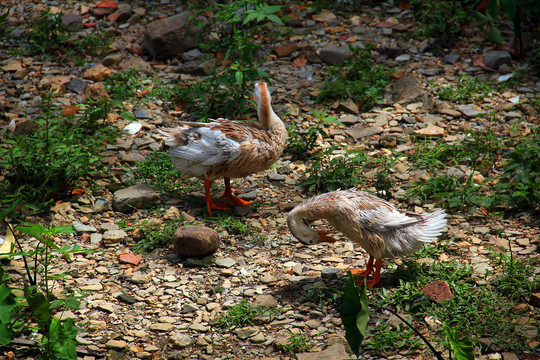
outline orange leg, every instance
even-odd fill
[[[224,196],[228,204],[232,206],[236,206],[247,207],[252,202],[247,201],[235,196],[232,194],[232,190],[230,184],[230,178],[225,177],[224,179],[225,183],[225,192],[223,196]]]
[[[361,277],[364,277],[369,275],[373,270],[374,257],[370,255],[367,265],[365,270],[354,269],[350,271],[353,275],[357,275]]]
[[[375,262],[375,270],[373,279],[367,280],[366,283],[368,287],[372,287],[380,282],[380,275],[382,264],[382,259],[377,259]],[[369,275],[373,270],[374,257],[370,255],[366,269],[364,270],[353,269],[351,272],[354,275],[358,275],[361,277],[365,277]],[[356,284],[361,285],[363,280],[358,279]]]
[[[207,206],[208,212],[210,217],[212,217],[212,209],[220,210],[224,210],[228,209],[227,205],[225,204],[220,203],[216,203],[212,201],[211,190],[211,181],[207,179],[205,179],[205,199]]]
[[[373,279],[367,281],[366,283],[368,287],[371,287],[379,283],[380,281],[380,275],[382,264],[382,259],[377,259],[375,263],[375,271]]]

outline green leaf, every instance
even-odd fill
[[[472,340],[467,336],[458,334],[457,330],[452,329],[445,325],[444,329],[446,336],[456,360],[474,360],[474,344]]]
[[[486,9],[486,13],[490,15],[492,19],[496,20],[498,18],[500,11],[500,5],[499,0],[491,0],[487,5]]]
[[[135,116],[134,116],[132,112],[126,111],[121,111],[117,113],[122,119],[130,121],[135,121],[137,120]]]
[[[0,323],[0,345],[6,345],[10,344],[13,339],[13,336],[11,332],[7,327],[7,326],[2,323]]]
[[[249,13],[245,19],[244,18],[243,25],[244,25],[251,21],[252,20],[257,17],[258,14],[254,12],[250,12],[252,13]]]
[[[45,329],[47,324],[53,314],[49,308],[49,303],[43,294],[37,291],[35,287],[31,287],[25,286],[24,291],[25,297],[27,301],[33,316],[36,321],[41,329]]]
[[[9,287],[5,284],[1,284],[0,287],[0,324],[7,324],[9,321],[13,310],[16,306],[16,302],[12,293]]]
[[[353,352],[358,356],[360,352],[360,348],[365,336],[369,317],[368,312],[366,286],[365,279],[361,288],[359,289],[352,274],[349,272],[349,278],[344,289],[343,303],[340,312],[341,319],[346,331],[346,335],[345,336]]]
[[[272,14],[267,16],[268,20],[272,21],[273,22],[278,24],[283,25],[283,23],[280,18],[275,15]]]
[[[243,80],[243,72],[239,71],[236,71],[235,74],[235,78],[238,84],[242,84]]]

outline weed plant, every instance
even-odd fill
[[[512,209],[531,210],[538,210],[540,202],[540,131],[536,127],[532,132],[527,135],[518,143],[504,167],[503,174],[496,187],[497,191],[493,197],[493,202],[496,206],[501,203],[506,204]]]
[[[242,327],[249,324],[252,325],[255,318],[263,315],[268,314],[272,316],[273,312],[272,310],[266,309],[260,306],[255,306],[255,307],[248,303],[247,299],[242,299],[239,303],[231,307],[221,316],[217,320],[217,326],[229,330],[231,330],[237,327]]]
[[[251,235],[255,234],[253,227],[249,224],[244,222],[240,219],[225,215],[222,213],[216,216],[218,217],[205,219],[205,222],[216,224],[223,230],[224,230],[231,234],[238,235]]]
[[[63,13],[52,14],[47,11],[42,11],[33,24],[26,38],[26,49],[32,55],[39,55],[47,57],[61,57],[65,55],[69,57],[94,56],[99,54],[108,48],[107,33],[85,33],[75,36],[71,36],[71,30],[75,31],[81,28],[68,29],[62,21]]]
[[[173,164],[170,156],[164,152],[155,151],[143,162],[137,162],[131,169],[134,177],[130,183],[138,183],[143,182],[161,193],[171,193],[181,191],[185,189],[185,184],[181,181],[182,175]]]
[[[44,97],[42,108],[42,115],[33,122],[33,126],[29,131],[7,135],[3,145],[0,149],[0,170],[6,175],[0,191],[0,203],[4,204],[0,214],[5,215],[21,207],[17,205],[25,204],[40,209],[50,200],[65,197],[71,188],[97,174],[102,165],[100,161],[100,154],[107,143],[114,140],[117,135],[117,129],[104,120],[109,109],[109,102],[90,102],[83,115],[77,118],[73,115],[63,116],[53,102],[52,93]],[[12,198],[15,193],[18,199]]]
[[[64,233],[74,233],[73,229],[66,227],[52,227],[46,228],[40,224],[25,223],[17,228],[19,232],[34,237],[37,242],[35,249],[23,252],[18,238],[8,231],[13,237],[21,252],[15,251],[12,255],[18,255],[23,257],[27,277],[22,288],[12,284],[3,267],[0,267],[0,306],[2,310],[0,314],[0,344],[9,349],[15,349],[15,338],[28,338],[33,333],[38,333],[37,340],[28,340],[29,351],[29,357],[39,359],[77,359],[77,344],[76,337],[80,329],[74,323],[72,319],[61,320],[53,315],[68,310],[77,310],[80,306],[79,297],[74,295],[73,291],[66,288],[60,298],[53,295],[53,290],[56,282],[60,281],[69,274],[52,271],[56,268],[60,257],[70,260],[70,254],[84,251],[77,244],[72,246],[66,245],[61,248],[55,244],[55,236]],[[30,263],[27,258],[34,259]]]
[[[367,110],[376,104],[382,101],[383,92],[389,81],[389,69],[382,66],[374,64],[369,50],[353,49],[353,57],[343,63],[332,66],[326,79],[323,83],[321,92],[317,100],[328,99],[345,99],[350,98],[358,104],[361,109]]]
[[[166,220],[166,223],[143,221],[136,226],[136,227],[143,237],[136,243],[136,250],[139,252],[149,252],[160,247],[165,247],[169,245],[173,242],[173,237],[176,230],[179,226],[183,225],[183,218],[176,218],[178,219]]]
[[[444,47],[450,47],[458,37],[462,31],[463,26],[469,23],[476,2],[467,0],[461,1],[435,0],[437,1],[419,0],[411,0],[410,5],[415,18],[420,24],[420,28],[416,33],[429,37],[438,38],[440,44]]]
[[[390,354],[400,350],[412,351],[421,349],[425,347],[421,339],[410,329],[400,322],[394,329],[387,321],[382,321],[373,328],[369,329],[366,335],[366,339],[362,344],[362,348],[366,350],[389,355]]]
[[[211,20],[210,28],[214,29],[220,34],[220,38],[199,46],[210,52],[222,54],[221,62],[223,66],[201,82],[179,85],[174,94],[174,102],[184,104],[188,110],[193,111],[200,115],[203,120],[213,117],[226,116],[238,117],[247,114],[254,114],[248,106],[253,87],[253,82],[258,79],[269,80],[269,76],[261,67],[265,60],[255,55],[265,41],[275,41],[284,25],[277,15],[281,8],[277,5],[265,5],[261,0],[242,0],[218,5],[219,9],[215,13]]]
[[[295,128],[294,124],[288,127],[288,135],[289,133],[288,142],[285,151],[292,154],[296,157],[304,159],[317,151],[319,147],[316,142],[319,137],[325,138],[327,135],[324,129],[324,125],[330,124],[343,125],[341,122],[337,121],[335,117],[327,115],[326,109],[320,112],[314,108],[313,114],[317,121],[314,125],[310,126],[307,132],[300,133]]]
[[[301,176],[301,185],[309,191],[322,193],[339,189],[346,189],[358,186],[367,182],[366,178],[361,174],[374,169],[378,169],[378,175],[373,184],[377,190],[379,195],[387,198],[390,197],[390,189],[393,184],[388,176],[389,170],[395,163],[401,155],[394,158],[383,156],[379,158],[369,158],[365,152],[361,150],[349,150],[344,154],[333,154],[337,150],[337,146],[332,146],[312,156],[312,163]]]
[[[501,275],[486,278],[483,282],[477,282],[473,277],[473,268],[456,263],[446,263],[436,262],[430,265],[406,261],[393,272],[392,277],[399,279],[399,286],[391,292],[383,288],[374,296],[376,308],[388,307],[411,314],[414,318],[419,314],[431,316],[447,327],[453,329],[460,334],[466,334],[473,338],[488,337],[497,345],[508,351],[521,351],[535,352],[530,346],[522,324],[532,314],[520,309],[517,305],[527,298],[539,283],[538,279],[531,283],[527,279],[531,272],[530,264],[513,260],[502,254],[498,260],[502,270]],[[442,280],[448,282],[453,295],[452,299],[443,301],[438,305],[421,292],[423,286],[436,280]],[[443,328],[431,329],[444,338]],[[380,342],[377,346],[384,347]]]
[[[292,355],[293,354],[301,352],[305,352],[309,350],[309,343],[307,338],[305,334],[301,333],[296,334],[291,332],[290,331],[290,335],[288,339],[288,343],[283,346],[282,349],[283,351]]]
[[[488,96],[491,92],[495,91],[495,86],[490,82],[484,81],[480,81],[473,77],[468,77],[464,75],[461,75],[456,83],[451,86],[446,86],[438,88],[438,93],[439,99],[444,100],[458,102],[463,101],[470,102],[474,100],[480,100]]]

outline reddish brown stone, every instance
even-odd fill
[[[141,254],[125,253],[120,255],[120,261],[124,263],[131,264],[137,266],[140,262],[142,260],[142,256]]]
[[[444,300],[453,299],[453,295],[451,291],[450,287],[446,281],[438,280],[426,285],[421,289],[422,293],[426,294],[430,299],[440,304]]]
[[[180,227],[177,229],[174,235],[174,242],[175,252],[180,255],[187,256],[203,256],[214,252],[220,247],[220,241],[219,234],[213,229],[202,226],[193,226],[189,225]]]
[[[285,57],[290,55],[299,47],[295,44],[288,44],[290,45],[279,46],[275,46],[273,49],[274,51],[278,57]]]

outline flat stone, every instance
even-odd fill
[[[209,331],[209,327],[207,326],[205,326],[199,323],[196,323],[189,326],[189,329],[196,331],[205,333]]]
[[[276,283],[278,279],[274,276],[270,274],[264,274],[260,279],[261,282],[267,284],[269,284]]]
[[[321,277],[325,279],[333,279],[337,278],[338,273],[341,271],[339,268],[329,267],[325,267],[327,268],[323,268],[321,272]]]
[[[369,126],[363,123],[360,123],[355,125],[351,128],[346,130],[346,133],[355,139],[355,140],[370,136],[381,133],[383,130],[381,127],[377,126]]]
[[[97,230],[95,227],[87,225],[85,225],[79,222],[73,220],[72,225],[76,232],[81,233],[87,232],[90,233],[96,232]]]
[[[425,91],[423,86],[420,82],[414,75],[409,75],[396,80],[391,83],[390,88],[390,92],[392,101],[397,102],[410,102],[415,101],[425,95]]]
[[[324,350],[317,352],[297,353],[296,356],[297,360],[337,360],[350,359],[351,355],[348,354],[344,345],[340,343],[335,343]]]
[[[174,329],[174,325],[170,323],[154,323],[150,324],[150,330],[162,332],[169,332]]]
[[[76,78],[71,79],[71,80],[66,86],[67,89],[74,92],[78,94],[83,94],[88,84],[86,81],[80,78],[74,77]]]
[[[289,45],[279,46],[274,46],[273,50],[279,58],[280,57],[286,57],[291,55],[291,54],[299,48],[296,44],[287,44]]]
[[[460,56],[461,55],[453,54],[448,54],[444,56],[443,59],[444,62],[450,64],[454,64],[459,60]]]
[[[349,48],[348,45],[344,45],[340,46],[330,44],[324,47],[319,51],[319,57],[325,62],[332,65],[342,63],[353,55]]]
[[[351,114],[357,114],[359,113],[359,109],[355,102],[351,99],[349,98],[345,101],[339,103],[338,109],[342,110]]]
[[[446,115],[448,115],[452,117],[459,117],[461,116],[461,112],[451,109],[443,109],[439,110],[439,113]]]
[[[473,118],[477,115],[486,113],[485,112],[485,111],[475,105],[470,104],[468,105],[458,105],[456,106],[459,111],[468,118]]]
[[[441,137],[445,135],[445,130],[442,128],[432,124],[429,124],[427,127],[420,129],[414,131],[414,133],[418,135],[431,136]]]
[[[125,349],[127,346],[127,342],[122,340],[109,340],[105,345],[106,348],[120,350]]]
[[[113,207],[116,211],[127,212],[132,210],[152,207],[160,201],[159,195],[155,190],[148,186],[143,184],[139,184],[114,192],[113,201]]]
[[[190,345],[192,341],[191,342],[191,337],[187,334],[186,333],[176,332],[169,338],[169,342],[173,347],[178,348],[184,348]]]
[[[127,237],[127,233],[123,230],[106,230],[102,238],[104,245],[108,246],[116,244],[122,241]]]
[[[234,259],[226,257],[224,258],[223,257],[215,259],[215,262],[216,266],[224,268],[230,268],[234,266],[237,262]]]
[[[252,305],[256,307],[259,306],[266,308],[275,308],[279,305],[278,304],[277,300],[272,295],[266,294],[263,294],[256,296],[254,300]]]
[[[113,71],[101,64],[98,64],[88,69],[84,72],[83,78],[86,79],[97,82],[102,82],[106,80],[112,73],[112,72]]]

